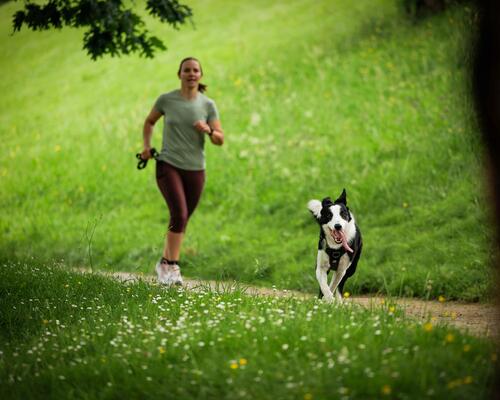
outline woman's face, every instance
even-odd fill
[[[181,69],[179,76],[182,85],[189,88],[198,87],[198,84],[202,76],[201,70],[200,66],[198,62],[194,60],[187,60],[182,64]]]

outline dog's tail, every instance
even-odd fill
[[[308,202],[307,206],[310,211],[316,218],[317,219],[319,219],[321,215],[322,204],[321,201],[313,199]]]

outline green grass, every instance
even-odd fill
[[[355,306],[334,306],[315,300],[247,296],[241,290],[203,290],[196,292],[162,288],[141,282],[127,285],[98,275],[72,273],[59,267],[42,266],[32,262],[29,266],[21,263],[2,265],[0,271],[0,396],[8,399],[67,398],[91,398],[234,399],[239,398],[262,399],[365,399],[369,398],[440,399],[488,398],[497,356],[493,342],[467,335],[445,325],[437,326],[428,321],[416,322],[406,318],[399,308],[389,303],[371,310]]]
[[[190,222],[183,250],[183,271],[187,276],[203,278],[233,278],[242,282],[316,291],[314,268],[318,229],[306,208],[307,200],[338,195],[345,186],[349,204],[364,235],[365,245],[358,272],[345,286],[352,293],[373,292],[424,297],[484,301],[490,298],[492,275],[488,265],[490,234],[478,137],[467,88],[467,45],[472,27],[472,11],[461,5],[416,25],[401,16],[395,1],[330,1],[252,2],[191,1],[196,29],[188,26],[176,32],[151,20],[150,30],[164,39],[170,49],[151,60],[128,57],[91,62],[81,50],[82,31],[21,32],[10,37],[10,18],[20,4],[12,2],[0,6],[0,71],[0,133],[5,151],[0,163],[0,254],[3,261],[60,261],[69,266],[91,265],[100,269],[150,272],[161,253],[168,214],[156,185],[152,166],[141,172],[135,170],[135,153],[141,150],[141,124],[158,95],[178,87],[176,75],[179,59],[192,54],[202,60],[209,96],[217,100],[227,144],[207,147],[207,185],[200,205]],[[156,126],[154,144],[160,146],[161,126]]]

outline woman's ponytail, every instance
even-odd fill
[[[199,83],[198,86],[198,91],[202,93],[204,93],[207,89],[207,85],[202,83]]]

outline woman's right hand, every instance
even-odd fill
[[[146,160],[148,160],[154,157],[152,155],[151,153],[151,149],[150,147],[146,147],[141,153],[141,159]]]

